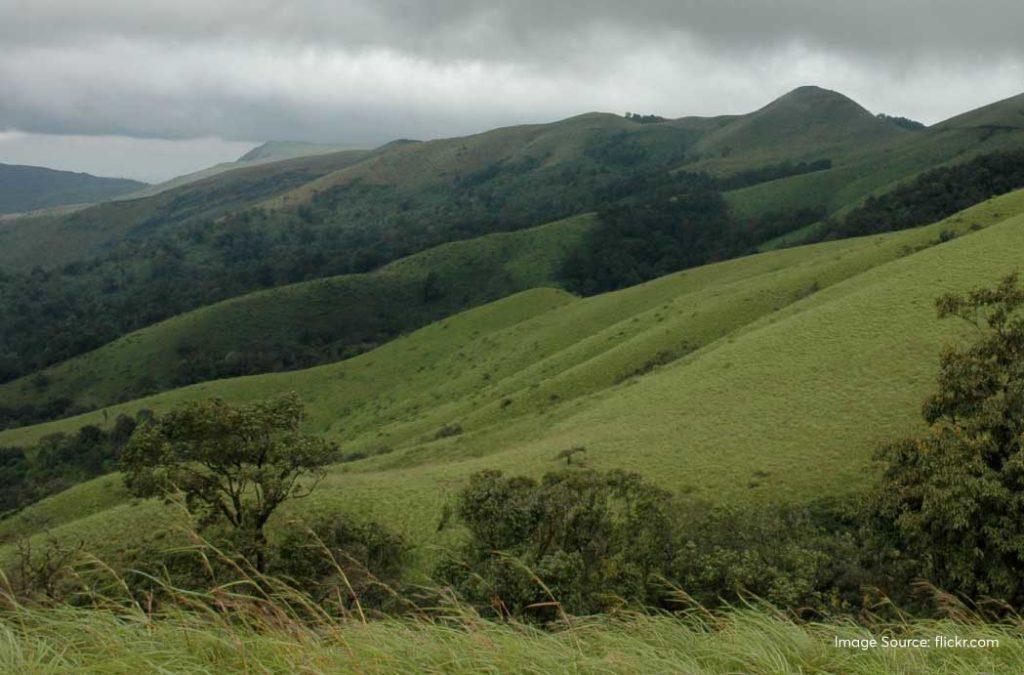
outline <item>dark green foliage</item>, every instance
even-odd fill
[[[59,397],[38,405],[24,405],[13,407],[0,406],[0,430],[21,426],[26,426],[43,422],[60,417],[70,416],[86,411],[78,409],[69,398]]]
[[[393,590],[398,584],[409,553],[409,546],[401,537],[379,524],[356,523],[346,518],[337,517],[317,524],[308,529],[295,526],[289,527],[282,538],[272,543],[267,573],[287,580],[296,587],[308,593],[318,602],[329,605],[340,601],[349,607],[356,598],[362,607],[385,608],[393,597]]]
[[[943,588],[973,597],[991,596],[1019,607],[1024,600],[1024,372],[1024,291],[1015,275],[1005,279],[996,287],[938,299],[939,316],[963,318],[979,330],[972,344],[947,350],[942,354],[938,391],[925,402],[922,416],[931,428],[925,435],[896,441],[879,452],[885,468],[878,506],[880,519],[888,525],[893,539],[921,562],[923,576]]]
[[[841,238],[905,229],[939,221],[962,210],[996,196],[1024,187],[1024,150],[985,155],[967,162],[926,172],[908,184],[878,197],[872,197],[841,220],[829,223],[818,235],[818,239]]]
[[[442,562],[438,574],[469,601],[491,608],[497,614],[553,619],[561,611],[575,614],[597,612],[623,604],[651,605],[657,602],[664,588],[660,582],[672,559],[669,495],[635,475],[621,472],[566,471],[548,474],[539,482],[528,478],[506,477],[499,472],[489,471],[474,475],[455,501],[455,515],[469,530],[469,539],[455,556]]]
[[[898,559],[879,547],[868,526],[867,511],[857,504],[835,504],[819,503],[807,507],[757,506],[711,508],[695,505],[688,507],[680,520],[676,561],[671,577],[675,584],[705,606],[759,598],[780,607],[829,613],[862,609],[876,592],[892,598],[907,592],[910,577],[898,565]]]
[[[923,130],[927,128],[923,123],[901,116],[891,116],[883,113],[879,113],[875,116],[879,119],[884,120],[908,130],[915,131]]]
[[[55,434],[44,438],[35,446],[26,451],[19,448],[0,448],[0,513],[8,513],[68,488],[76,484],[115,470],[118,458],[128,439],[136,426],[136,421],[126,415],[119,415],[111,431],[107,432],[94,426],[83,426],[75,435]]]
[[[648,188],[645,196],[616,203],[600,211],[601,224],[590,236],[582,249],[570,255],[563,269],[564,282],[571,291],[587,295],[599,293],[637,284],[682,269],[724,257],[736,250],[736,228],[730,217],[724,200],[699,177],[690,178]]]
[[[657,123],[667,121],[667,118],[652,114],[648,114],[644,115],[635,113],[627,112],[624,117],[628,120],[638,123],[643,124]]]
[[[567,289],[585,296],[635,285],[680,270],[753,252],[759,244],[820,220],[824,211],[812,209],[767,213],[759,217],[740,221],[732,216],[720,191],[742,187],[795,174],[827,169],[832,165],[828,159],[815,162],[773,165],[717,179],[704,174],[656,172],[639,173],[624,181],[606,195],[608,199],[599,211],[600,224],[587,238],[582,247],[570,255],[563,266],[561,275]]]
[[[719,190],[726,191],[748,187],[762,183],[803,174],[827,170],[833,167],[830,159],[822,159],[809,162],[802,161],[797,163],[787,161],[781,163],[738,172],[727,177],[716,179],[715,184]]]
[[[136,429],[122,455],[121,464],[127,487],[138,497],[182,493],[187,504],[203,525],[224,521],[248,543],[248,547],[240,545],[243,552],[252,553],[258,568],[263,569],[266,540],[264,528],[268,519],[284,501],[309,495],[323,476],[324,467],[336,457],[336,447],[325,439],[301,433],[299,427],[304,417],[304,407],[296,394],[288,394],[278,398],[245,406],[232,406],[218,399],[188,403]]]

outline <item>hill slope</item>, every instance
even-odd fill
[[[550,124],[513,127],[462,138],[391,144],[371,152],[353,151],[272,163],[231,172],[149,198],[102,205],[67,216],[17,220],[0,227],[0,265],[15,273],[0,280],[0,301],[19,313],[0,317],[0,377],[10,380],[95,349],[131,332],[192,309],[264,288],[370,270],[446,242],[524,228],[591,210],[595,205],[630,198],[650,175],[663,176],[669,167],[720,172],[767,168],[763,175],[798,159],[829,160],[830,169],[796,175],[725,193],[736,217],[745,222],[767,213],[807,211],[795,224],[783,217],[781,229],[750,227],[751,238],[789,231],[786,242],[803,236],[791,231],[823,214],[839,212],[928,168],[1024,142],[1024,129],[994,129],[986,120],[1012,116],[1020,101],[1002,102],[970,117],[915,134],[874,116],[844,96],[817,88],[802,88],[749,115],[644,123],[607,114],[587,114]],[[48,261],[48,275],[27,274],[40,260]],[[177,367],[189,367],[184,353]],[[241,371],[212,370],[209,375]]]
[[[992,104],[917,132],[906,132],[890,142],[864,148],[843,158],[829,170],[788,177],[728,193],[729,204],[739,216],[751,216],[767,212],[814,208],[824,214],[840,214],[873,194],[882,194],[930,169],[969,160],[986,153],[1001,152],[1024,147],[1024,94]],[[786,238],[787,243],[800,242],[800,232]]]
[[[18,213],[67,205],[90,203],[109,199],[144,188],[146,183],[126,179],[97,177],[89,174],[54,170],[42,167],[0,164],[0,214]]]
[[[840,93],[812,86],[805,86],[792,91],[759,110],[739,117],[702,138],[695,146],[695,153],[708,158],[697,166],[718,172],[750,167],[754,161],[773,162],[829,158],[837,161],[854,152],[863,152],[866,146],[877,146],[905,138],[909,132],[888,121],[879,119],[855,102]]]
[[[333,277],[252,293],[195,310],[129,334],[97,350],[41,371],[35,375],[0,385],[3,407],[67,405],[89,409],[167,389],[192,381],[237,374],[275,370],[336,359],[363,351],[438,318],[530,288],[556,284],[560,265],[594,223],[594,217],[585,216],[512,233],[499,233],[463,242],[453,242],[395,262],[371,273]]]
[[[960,335],[957,325],[936,320],[932,301],[940,292],[987,284],[1024,263],[1024,191],[994,200],[941,223],[915,230],[778,251],[696,269],[622,291],[581,300],[554,290],[532,290],[448,319],[348,361],[305,371],[227,380],[198,385],[78,418],[0,434],[0,443],[19,443],[144,406],[160,410],[178,401],[213,395],[245,401],[292,389],[302,393],[311,408],[310,429],[340,439],[347,451],[372,454],[369,459],[339,466],[302,513],[338,508],[381,519],[421,542],[429,540],[444,495],[472,472],[486,467],[537,474],[554,468],[558,450],[585,445],[588,464],[598,468],[624,467],[639,471],[674,491],[707,500],[798,500],[859,489],[871,479],[869,458],[878,441],[917,427],[919,402],[931,385],[941,344]],[[154,519],[170,517],[157,502],[127,503],[110,476],[57,495],[5,523],[0,533],[29,532],[45,521],[61,532],[99,541],[153,531]],[[942,230],[957,230],[965,235],[937,245]]]
[[[135,191],[121,197],[121,199],[136,199],[154,196],[164,192],[203,180],[211,178],[227,172],[274,162],[326,154],[330,154],[359,148],[342,144],[327,144],[272,141],[261,144],[233,162],[226,162],[170,179],[170,180]]]

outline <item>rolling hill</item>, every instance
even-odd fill
[[[855,206],[868,196],[887,192],[929,169],[970,160],[986,153],[1001,152],[1024,147],[1024,128],[1019,120],[1024,120],[1024,95],[1010,98],[953,118],[919,132],[905,133],[892,142],[851,154],[828,170],[784,178],[728,193],[729,203],[737,214],[750,216],[769,211],[816,209],[825,214],[840,214]],[[790,233],[781,243],[798,243],[814,232],[813,227],[805,231]]]
[[[280,161],[334,153],[361,148],[345,144],[331,144],[273,141],[269,141],[254,148],[235,161],[222,163],[197,171],[173,178],[167,181],[135,191],[120,197],[120,199],[137,199],[154,196],[164,192],[203,180],[211,178],[227,172]]]
[[[75,408],[90,409],[164,390],[190,380],[284,368],[341,358],[363,351],[444,316],[533,287],[555,285],[561,263],[594,225],[593,216],[583,216],[512,233],[499,233],[437,247],[390,264],[370,273],[332,277],[252,293],[207,306],[136,331],[93,351],[21,379],[0,385],[0,398],[8,408],[29,405],[53,406],[59,400]],[[296,362],[267,364],[260,358],[279,358],[290,353]]]
[[[1008,123],[1020,116],[1021,97],[1002,102],[915,133],[873,115],[839,93],[805,86],[750,114],[644,123],[610,114],[591,113],[548,124],[512,127],[461,138],[395,143],[370,151],[347,151],[266,163],[225,173],[145,198],[101,205],[74,213],[11,221],[0,226],[0,296],[13,311],[2,323],[0,374],[7,380],[55,367],[37,380],[57,382],[52,392],[17,382],[17,404],[63,399],[83,404],[109,402],[127,367],[102,365],[92,356],[69,360],[107,345],[114,354],[132,332],[167,322],[177,325],[172,317],[204,308],[205,325],[216,325],[218,312],[246,306],[223,301],[301,282],[363,274],[448,242],[525,229],[590,211],[595,206],[631,196],[644,176],[705,171],[721,176],[801,161],[829,161],[826,169],[801,172],[723,193],[734,216],[741,220],[781,213],[841,214],[869,195],[884,192],[930,168],[1024,144],[1024,131]],[[166,387],[183,369],[213,377],[247,370],[224,370],[218,362],[239,359],[238,341],[217,339],[202,354],[200,368],[189,362],[205,334],[198,328],[194,337],[137,353],[162,353],[154,375],[132,374],[127,395]],[[388,321],[378,316],[357,330],[339,319],[315,322],[310,330],[283,331],[318,350],[372,343],[433,317],[414,312],[395,329],[377,330]],[[251,314],[243,321],[237,311],[222,321],[234,335],[260,335],[252,342],[276,343],[282,333]],[[816,232],[813,225],[770,241],[755,241],[765,248],[798,242]],[[368,278],[385,285],[358,297],[387,298],[395,277],[385,274]],[[264,359],[267,371],[309,363],[292,357]],[[446,306],[452,312],[496,296]],[[29,273],[44,260],[45,274]],[[381,317],[403,314],[391,308]],[[172,357],[170,344],[183,348]]]
[[[147,184],[127,179],[97,177],[89,174],[55,170],[42,167],[0,164],[0,214],[18,213],[71,205],[103,201],[144,188]]]
[[[795,161],[829,158],[838,163],[848,156],[903,139],[910,135],[908,131],[888,121],[877,118],[857,103],[840,93],[812,86],[805,86],[792,91],[759,110],[736,118],[702,137],[693,150],[701,159],[693,168],[700,168],[719,173],[725,173],[751,167],[757,162],[768,163],[786,160]]]
[[[678,494],[710,502],[798,501],[859,490],[871,481],[871,452],[883,440],[918,428],[920,401],[933,384],[940,347],[963,334],[956,324],[937,320],[933,303],[937,294],[987,284],[1024,265],[1024,191],[992,200],[934,225],[906,231],[780,250],[693,269],[617,292],[581,299],[553,289],[533,289],[448,318],[341,363],[300,371],[204,383],[76,418],[0,433],[0,444],[26,444],[48,433],[111,420],[119,411],[162,410],[180,401],[210,396],[247,401],[290,390],[299,391],[310,407],[309,430],[338,439],[356,461],[338,465],[313,500],[295,506],[305,515],[335,508],[386,522],[419,543],[438,543],[434,528],[443,500],[468,474],[486,467],[536,475],[555,467],[557,451],[582,444],[590,467],[635,469]],[[129,502],[113,476],[87,483],[35,505],[2,525],[3,535],[27,534],[46,526],[56,536],[82,538],[110,553],[160,532],[155,523],[173,521],[174,513],[156,501]]]

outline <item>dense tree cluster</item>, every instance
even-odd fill
[[[875,116],[881,120],[887,121],[900,127],[913,131],[919,131],[928,128],[923,123],[901,116],[891,116],[883,113],[879,113]]]
[[[111,428],[106,431],[94,425],[83,426],[74,434],[57,433],[46,437],[27,449],[12,447],[0,448],[0,513],[9,513],[79,483],[115,470],[121,453],[137,425],[137,420],[121,414],[114,422]]]
[[[874,196],[839,220],[829,222],[818,238],[842,238],[910,228],[939,221],[969,207],[996,196],[1024,187],[1024,150],[984,155],[966,162],[925,172],[910,182],[880,196]]]
[[[652,114],[642,114],[627,112],[624,116],[627,120],[642,124],[657,123],[667,121],[667,118]]]
[[[455,586],[465,598],[479,605],[489,605],[498,615],[558,617],[557,608],[572,614],[592,613],[608,609],[626,600],[653,605],[661,591],[656,579],[670,567],[672,552],[669,495],[635,475],[620,472],[600,473],[584,470],[549,474],[540,482],[521,477],[507,477],[491,470],[475,475],[457,497],[454,513],[470,533],[467,543],[452,557],[442,562],[438,576]]]
[[[832,169],[832,162],[828,159],[821,159],[808,162],[804,161],[794,163],[789,161],[742,171],[716,180],[715,185],[717,189],[724,191],[734,190],[788,177]]]
[[[706,187],[690,185],[681,192],[659,190],[647,199],[615,204],[601,210],[599,227],[590,235],[584,247],[570,254],[562,270],[567,287],[576,292],[589,295],[637,284],[688,267],[726,256],[737,250],[735,242],[735,226],[719,193]]]
[[[567,288],[577,293],[589,295],[631,286],[676,271],[752,252],[759,244],[820,220],[823,212],[813,209],[767,213],[757,218],[739,219],[732,216],[720,191],[725,186],[747,185],[760,178],[766,180],[808,171],[811,165],[777,165],[739,174],[742,179],[716,179],[705,174],[656,172],[636,176],[599,211],[600,222],[581,247],[570,254],[560,272]]]
[[[979,330],[977,339],[965,347],[948,349],[942,354],[938,391],[926,400],[922,414],[930,430],[922,436],[897,440],[879,454],[885,465],[883,488],[880,492],[881,514],[892,529],[892,537],[921,563],[921,575],[943,587],[975,597],[995,597],[1019,607],[1024,600],[1024,374],[1024,290],[1015,274],[995,287],[940,298],[938,305],[941,316],[961,318]]]

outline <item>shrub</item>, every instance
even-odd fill
[[[923,436],[898,440],[883,448],[878,455],[884,465],[883,485],[878,494],[879,520],[895,542],[920,560],[924,577],[944,588],[973,597],[990,596],[1019,606],[1024,600],[1024,410],[1024,288],[1014,274],[992,289],[980,289],[963,296],[948,295],[938,300],[939,316],[960,317],[979,329],[976,340],[962,349],[951,348],[942,353],[938,391],[925,402],[922,415],[931,428]]]
[[[290,580],[296,587],[310,594],[317,602],[327,605],[338,602],[348,606],[356,601],[363,607],[385,608],[394,596],[393,589],[397,586],[409,552],[409,547],[403,538],[378,524],[355,523],[345,518],[337,517],[316,524],[311,528],[292,526],[273,546],[273,553],[268,569],[269,574]]]
[[[521,477],[506,477],[495,470],[476,474],[457,496],[454,513],[467,528],[469,537],[457,554],[442,561],[437,576],[452,585],[465,599],[501,615],[548,619],[554,617],[559,609],[569,613],[593,613],[625,604],[648,605],[657,601],[664,587],[660,580],[672,559],[672,542],[669,513],[671,496],[635,475],[623,472],[565,471],[547,474],[540,482]]]

